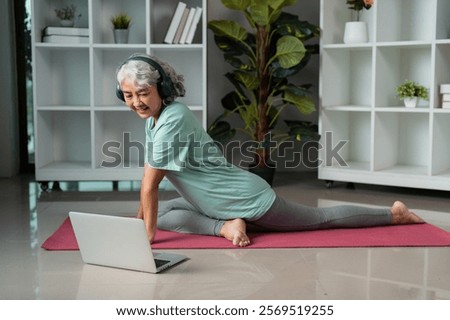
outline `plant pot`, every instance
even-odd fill
[[[73,19],[69,20],[62,20],[61,18],[60,23],[60,25],[63,27],[73,27],[74,25],[74,21]]]
[[[262,167],[256,166],[256,164],[251,164],[253,165],[250,165],[248,170],[252,173],[253,173],[257,175],[263,179],[270,185],[272,186],[273,180],[275,173],[276,168],[275,165],[266,166]]]
[[[415,108],[417,105],[418,101],[418,97],[408,97],[403,99],[405,107],[411,108]]]
[[[113,30],[114,34],[114,42],[117,44],[124,44],[128,43],[128,39],[129,31],[128,29],[115,29]]]
[[[363,21],[354,21],[350,22],[346,22],[345,27],[343,40],[345,44],[364,43],[368,42],[368,38],[367,23]]]

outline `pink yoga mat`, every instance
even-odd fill
[[[413,225],[389,226],[367,228],[341,229],[296,232],[271,233],[257,233],[249,234],[252,243],[248,248],[307,248],[330,247],[417,247],[450,246],[450,233],[430,224],[417,224]],[[190,234],[182,234],[174,232],[158,230],[152,249],[207,249],[236,248],[230,241],[219,237]],[[68,217],[59,228],[42,244],[42,248],[49,250],[78,250],[78,246],[69,217]]]

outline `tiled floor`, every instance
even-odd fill
[[[450,299],[450,248],[373,248],[351,249],[292,249],[178,250],[189,256],[190,260],[162,274],[157,275],[86,265],[82,264],[79,252],[48,252],[40,248],[41,244],[64,220],[69,210],[75,210],[117,214],[131,214],[138,209],[138,193],[133,185],[119,185],[119,191],[101,191],[110,188],[110,184],[62,184],[63,191],[40,192],[39,186],[25,175],[11,179],[0,179],[0,299],[231,299]],[[383,206],[390,206],[394,200],[401,199],[427,221],[450,231],[450,193],[442,192],[356,185],[355,189],[347,188],[347,184],[337,183],[330,189],[326,189],[324,183],[316,179],[314,173],[301,174],[279,173],[275,181],[275,189],[280,195],[314,206],[328,205],[343,202],[351,202]],[[163,196],[172,197],[174,192],[165,192]]]

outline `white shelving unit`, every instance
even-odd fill
[[[352,10],[348,9],[345,0],[321,0],[321,27],[322,31],[321,46],[320,105],[319,128],[322,135],[320,157],[319,178],[328,181],[339,181],[444,190],[450,190],[450,109],[440,109],[439,84],[450,83],[450,0],[377,0],[371,9],[362,11],[361,20],[368,22],[369,42],[358,44],[343,44],[344,23],[352,20]],[[430,101],[422,101],[417,108],[406,108],[396,96],[395,88],[406,79],[417,81],[430,89]],[[333,156],[331,151],[340,141],[347,141],[344,147],[338,150],[341,158]]]
[[[163,40],[179,0],[72,0],[68,1],[50,0],[32,0],[33,27],[32,35],[36,160],[36,181],[131,180],[140,180],[142,176],[144,136],[144,121],[131,112],[115,95],[116,82],[115,71],[118,65],[133,53],[139,52],[155,55],[173,65],[178,72],[184,75],[187,95],[179,100],[188,105],[198,117],[199,121],[206,127],[206,18],[207,0],[184,0],[188,7],[201,7],[203,11],[192,44],[164,44]],[[89,43],[81,44],[46,43],[41,41],[42,30],[47,26],[59,26],[54,10],[73,3],[81,15],[75,26],[89,29]],[[124,12],[131,16],[132,20],[128,44],[115,44],[110,20],[113,15]]]

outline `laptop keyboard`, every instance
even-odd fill
[[[165,265],[166,264],[170,262],[170,261],[159,259],[153,259],[155,260],[155,264],[157,268],[158,268]]]

